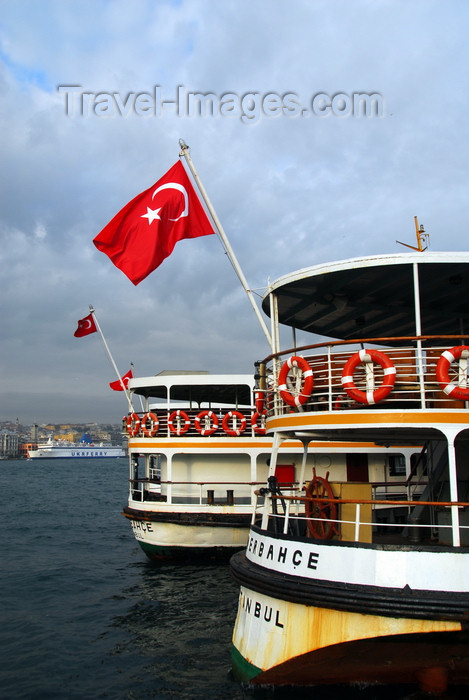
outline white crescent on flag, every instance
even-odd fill
[[[189,216],[189,201],[187,191],[182,184],[174,182],[170,182],[162,185],[155,190],[152,195],[152,201],[160,191],[167,189],[174,189],[182,193],[184,198],[184,206],[183,210],[178,217],[169,219],[169,221],[178,222],[181,218]],[[141,216],[141,218],[147,218],[149,225],[156,219],[161,220],[159,213],[163,207],[153,210],[147,206],[147,213]]]

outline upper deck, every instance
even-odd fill
[[[342,340],[401,336],[460,334],[469,327],[469,307],[466,302],[469,289],[469,252],[450,253],[422,252],[356,258],[307,268],[288,274],[273,283],[263,301],[263,309],[270,316],[272,312],[271,301],[275,299],[274,321],[304,331]],[[273,348],[276,353],[281,348]]]
[[[457,433],[469,426],[468,398],[467,352],[449,362],[439,361],[443,353],[464,345],[469,327],[469,307],[466,302],[469,286],[469,253],[436,253],[420,252],[352,259],[307,268],[288,274],[272,284],[263,302],[263,309],[272,316],[273,338],[272,354],[261,364],[261,387],[267,394],[268,432],[285,431],[334,432],[333,439],[354,439],[357,429],[361,429],[360,437],[389,441],[395,432],[400,441],[406,433],[410,441],[434,437],[438,430]],[[335,339],[296,347],[296,335],[287,349],[280,348],[280,325],[287,325],[297,330]],[[285,363],[293,355],[304,359],[303,369],[287,368]],[[309,377],[305,391],[305,372]]]
[[[252,406],[252,391],[254,387],[254,379],[252,375],[244,374],[212,374],[206,371],[180,371],[165,371],[153,376],[134,378],[129,381],[129,388],[132,393],[143,397],[147,400],[154,399],[170,405],[176,402],[181,402],[199,407],[217,404]]]
[[[135,411],[125,418],[125,429],[130,437],[129,448],[135,448],[132,438],[142,438],[148,442],[150,438],[157,437],[160,447],[165,439],[172,441],[185,439],[228,436],[232,438],[256,438],[265,435],[265,418],[256,412],[254,404],[254,376],[245,374],[213,374],[203,371],[163,371],[157,375],[130,379],[129,386]],[[137,444],[138,449],[143,444],[141,440]]]

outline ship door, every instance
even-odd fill
[[[368,459],[368,455],[365,453],[351,453],[346,456],[347,481],[352,482],[369,482]]]
[[[275,477],[276,477],[280,487],[292,487],[295,482],[295,463],[291,464],[277,464],[275,470]]]

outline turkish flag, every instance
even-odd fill
[[[74,334],[75,337],[83,337],[87,335],[98,331],[92,314],[89,314],[88,316],[78,321],[78,325],[77,329]]]
[[[116,391],[122,391],[128,388],[128,382],[133,376],[132,370],[130,370],[119,380],[109,383],[110,388]]]
[[[213,228],[201,204],[182,163],[178,161],[166,174],[151,187],[134,198],[110,221],[94,239],[95,246],[109,257],[112,262],[136,285],[144,279],[170,255],[178,241],[187,238],[194,238],[215,233]]]

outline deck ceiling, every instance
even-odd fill
[[[347,340],[358,339],[416,335],[414,300],[413,261],[417,261],[419,281],[422,335],[462,335],[469,332],[469,269],[467,253],[461,254],[461,262],[453,252],[450,260],[423,255],[421,264],[417,255],[395,256],[392,264],[380,263],[375,265],[333,266],[329,268],[310,268],[311,274],[306,270],[283,278],[273,285],[278,301],[279,322],[298,329],[327,337]],[[269,295],[263,299],[263,310],[270,316]]]
[[[170,399],[174,401],[197,405],[221,404],[225,404],[233,406],[238,405],[251,406],[251,391],[249,386],[245,385],[226,385],[217,384],[191,385],[170,386]],[[167,387],[161,385],[149,387],[133,388],[134,393],[147,397],[167,400]]]

